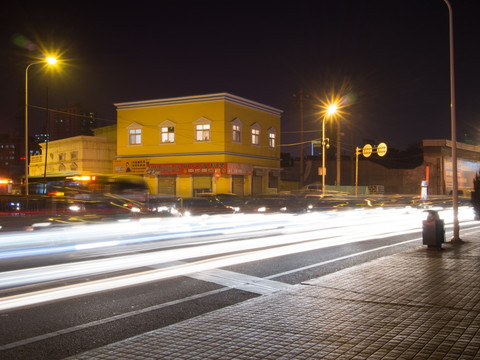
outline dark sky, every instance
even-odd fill
[[[348,0],[224,2],[196,1],[138,1],[133,2],[87,1],[62,2],[48,1],[7,1],[1,12],[1,132],[24,134],[23,109],[25,86],[25,68],[46,49],[58,51],[64,60],[59,71],[44,71],[39,64],[29,69],[29,104],[45,108],[48,90],[49,107],[63,107],[69,102],[80,102],[85,109],[97,112],[106,125],[116,123],[115,103],[121,102],[226,92],[284,110],[282,120],[282,144],[298,143],[300,126],[298,104],[294,95],[301,89],[310,96],[305,100],[304,140],[320,138],[321,120],[316,113],[318,104],[334,93],[349,99],[342,128],[353,128],[355,146],[363,146],[366,138],[385,143],[400,150],[425,138],[450,138],[450,88],[448,8],[443,0],[392,1]],[[479,138],[477,128],[480,118],[480,64],[478,6],[477,0],[451,0],[454,16],[456,96],[458,140],[462,139],[466,130],[475,141]],[[32,130],[41,129],[45,121],[45,111],[31,109],[29,122]],[[284,146],[281,151],[296,154],[298,146]],[[346,130],[345,142],[350,142],[350,133]]]

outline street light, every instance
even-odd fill
[[[454,221],[452,242],[461,242],[459,234],[458,205],[458,186],[457,163],[456,125],[455,106],[454,67],[453,35],[453,19],[452,8],[448,0],[444,0],[449,10],[449,27],[450,61],[450,74],[451,96],[451,131],[452,153],[452,177],[453,213]]]
[[[327,106],[325,114],[323,117],[322,124],[322,196],[326,195],[325,194],[325,175],[326,171],[325,164],[325,157],[326,147],[328,150],[329,146],[329,139],[325,137],[325,123],[327,116],[331,116],[335,114],[337,111],[337,105],[335,104],[331,104]]]
[[[29,158],[28,147],[28,93],[28,71],[31,66],[37,64],[46,63],[52,65],[57,62],[56,58],[52,57],[47,57],[40,61],[34,62],[30,64],[26,67],[25,76],[25,192],[26,196],[30,195],[29,194],[28,183],[28,162]]]

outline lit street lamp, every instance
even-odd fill
[[[25,76],[25,192],[26,196],[30,195],[29,194],[28,183],[28,174],[29,176],[28,167],[29,154],[28,149],[28,138],[29,140],[28,133],[28,72],[29,68],[33,65],[44,63],[53,65],[58,61],[52,57],[47,57],[43,60],[39,61],[30,64],[26,67]]]
[[[330,116],[335,114],[337,110],[337,106],[336,104],[332,104],[327,107],[325,115],[323,116],[322,125],[322,195],[325,195],[325,175],[326,171],[325,162],[325,154],[326,148],[329,148],[329,139],[325,137],[325,128],[326,116]]]

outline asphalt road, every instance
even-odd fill
[[[108,231],[103,227],[76,228],[72,232],[67,228],[56,231],[10,234],[10,238],[0,236],[0,280],[0,359],[61,359],[97,347],[165,326],[255,297],[265,295],[320,276],[379,257],[422,245],[421,212],[392,211],[380,211],[327,214],[315,216],[280,216],[245,218],[243,223],[228,217],[194,219],[190,222],[171,224],[166,219],[154,225],[143,224],[140,232],[118,224]],[[467,211],[462,227],[477,226],[470,219]],[[447,239],[452,227],[446,219]],[[8,248],[8,239],[16,243]]]

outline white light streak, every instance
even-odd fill
[[[427,217],[423,210],[407,209],[372,210],[310,213],[302,215],[233,215],[218,217],[192,218],[146,219],[134,222],[33,232],[16,239],[24,246],[43,246],[50,243],[56,246],[70,246],[73,251],[112,247],[138,241],[150,241],[163,236],[167,239],[190,238],[187,247],[168,248],[148,253],[142,253],[71,263],[5,272],[0,274],[0,286],[4,289],[23,285],[149,266],[165,266],[160,269],[129,275],[8,297],[0,299],[0,310],[29,305],[143,283],[236,264],[260,260],[362,241],[421,231],[421,221]],[[0,241],[0,255],[14,248],[14,236],[1,236]],[[459,219],[466,223],[473,219],[472,208],[459,208]],[[454,222],[449,209],[438,211],[447,224]],[[177,266],[167,266],[176,261],[187,262]],[[71,234],[76,241],[67,240]],[[97,241],[90,241],[94,236],[98,236]],[[197,257],[205,260],[195,261]]]

